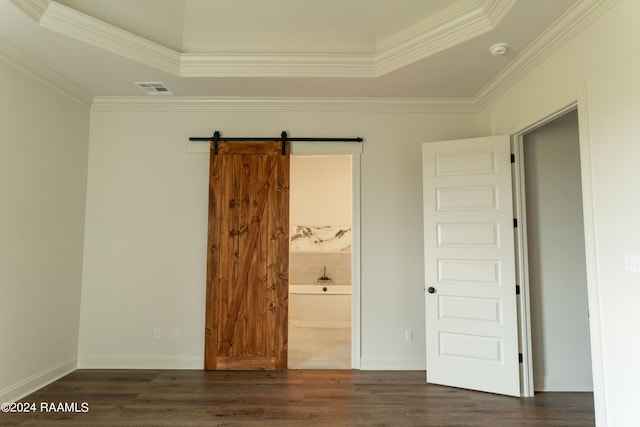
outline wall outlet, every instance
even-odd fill
[[[629,272],[640,272],[640,254],[625,254],[625,270]]]
[[[406,330],[405,331],[405,341],[408,342],[413,342],[413,330],[409,329],[408,329]]]
[[[174,328],[172,332],[172,339],[175,340],[179,340],[180,338],[180,330],[178,328]]]
[[[155,328],[153,332],[153,339],[155,340],[159,340],[160,338],[160,330],[159,328]]]

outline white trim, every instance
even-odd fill
[[[605,383],[603,356],[601,309],[600,286],[598,279],[598,261],[597,257],[595,233],[594,201],[592,179],[591,142],[590,144],[588,101],[586,85],[578,97],[577,105],[578,109],[581,176],[585,241],[585,250],[589,315],[591,354],[593,381],[595,420],[597,426],[607,426]]]
[[[20,8],[28,15],[37,22],[39,22],[42,16],[43,16],[51,1],[52,0],[12,0],[14,4],[15,4]]]
[[[25,73],[35,80],[45,85],[49,88],[87,109],[90,107],[93,97],[92,95],[71,82],[35,60],[25,53],[6,41],[0,38],[0,61],[3,61]]]
[[[595,226],[593,196],[591,150],[589,131],[588,101],[586,86],[583,85],[574,101],[549,110],[555,112],[529,124],[529,125],[514,133],[514,137],[521,138],[524,134],[545,124],[563,114],[577,107],[578,111],[581,176],[585,246],[585,254],[587,281],[592,370],[595,418],[596,425],[603,426],[607,424],[606,408],[605,381],[603,361],[603,355],[600,298],[599,293],[600,285],[598,281],[596,241],[595,240]],[[529,325],[521,325],[521,334],[529,333],[529,346],[530,344],[530,329]],[[522,368],[533,371],[532,365],[529,358],[529,366]],[[523,282],[520,286],[525,286],[528,293],[528,282]],[[529,356],[532,348],[528,348]],[[528,374],[533,378],[532,373]]]
[[[376,51],[380,54],[395,48],[399,50],[398,54],[402,54],[407,44],[416,46],[422,43],[433,42],[433,38],[439,38],[441,44],[449,44],[448,38],[456,34],[456,26],[462,25],[468,30],[467,26],[472,25],[477,21],[483,21],[485,27],[494,27],[515,2],[510,0],[475,0],[475,5],[471,0],[454,2],[445,9],[405,29],[378,42]]]
[[[539,36],[515,59],[478,92],[473,99],[478,111],[483,109],[497,99],[540,64],[579,33],[592,22],[619,0],[596,0],[592,1],[578,1],[550,27]]]
[[[380,43],[376,54],[312,54],[304,55],[282,54],[242,55],[182,54],[50,0],[12,0],[16,5],[43,26],[128,58],[180,76],[196,76],[237,77],[241,76],[354,77],[366,78],[377,77],[492,29],[505,15],[512,4],[512,0],[485,0],[465,12],[451,8],[448,18],[416,35],[418,30],[411,28]],[[532,43],[513,61],[471,99],[423,99],[416,101],[427,105],[412,105],[409,110],[421,109],[430,112],[449,112],[460,109],[472,112],[480,111],[495,100],[619,0],[595,0],[591,1],[579,1]],[[205,108],[197,98],[194,102],[174,101],[171,108],[190,111],[196,108]],[[125,103],[122,98],[115,98],[108,107],[102,102],[97,104],[104,108],[117,108],[113,102]],[[91,98],[87,95],[80,99]],[[128,108],[134,107],[127,103]]]
[[[179,55],[179,76],[184,77],[309,77],[334,78],[338,77],[347,78],[374,78],[379,76],[375,66],[375,59],[371,55],[363,54],[257,54],[250,55],[242,54],[189,54],[185,53]]]
[[[202,370],[204,366],[204,356],[176,355],[136,354],[79,354],[78,369],[193,369]]]
[[[13,402],[19,400],[28,395],[40,389],[62,377],[76,370],[77,366],[77,360],[71,359],[51,366],[27,378],[0,391],[0,402]]]
[[[531,335],[530,296],[530,288],[528,282],[528,254],[525,185],[525,177],[523,147],[523,133],[512,137],[512,152],[516,160],[512,172],[514,199],[513,197],[514,211],[514,217],[518,219],[518,226],[515,230],[516,246],[515,250],[516,258],[516,279],[520,287],[520,295],[518,307],[519,325],[519,346],[523,359],[520,370],[521,380],[521,396],[526,397],[534,397],[534,388]]]
[[[180,67],[180,56],[177,52],[97,19],[56,2],[52,0],[38,23],[43,27],[57,32],[130,59],[173,74],[178,74]]]
[[[477,0],[456,4],[427,19],[403,31],[377,43],[373,53],[295,54],[278,53],[247,54],[182,53],[158,44],[54,1],[34,0],[13,0],[15,4],[43,27],[136,61],[179,76],[190,77],[342,77],[356,78],[378,77],[490,31],[494,29],[516,0]]]
[[[505,15],[515,2],[514,0],[484,0],[478,6],[461,10],[455,5],[447,9],[449,16],[438,25],[423,31],[414,36],[408,36],[412,31],[412,27],[381,43],[384,48],[379,47],[375,57],[375,76],[381,76],[481,35],[493,29]]]
[[[357,144],[361,151],[352,153],[352,262],[352,270],[351,274],[352,286],[352,312],[351,316],[352,320],[352,335],[351,340],[352,344],[351,355],[353,369],[361,369],[361,347],[362,326],[361,315],[362,311],[361,304],[362,299],[361,284],[361,256],[362,252],[361,241],[361,162],[362,144]]]
[[[429,113],[475,113],[476,109],[472,101],[467,99],[422,98],[362,98],[286,97],[279,98],[265,97],[169,97],[165,98],[141,97],[120,97],[98,96],[93,99],[92,111],[97,112],[254,112],[299,112],[366,113],[416,114]]]

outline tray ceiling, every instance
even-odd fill
[[[188,0],[13,0],[0,2],[0,37],[95,96],[138,96],[142,94],[133,82],[162,81],[178,96],[307,97],[384,97],[473,98],[502,71],[540,39],[568,19],[588,11],[598,0]],[[495,57],[489,53],[489,46],[505,41],[510,47],[505,56]]]

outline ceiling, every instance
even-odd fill
[[[589,0],[57,0],[0,0],[0,38],[77,85],[93,96],[139,96],[144,94],[133,82],[162,81],[178,97],[391,97],[471,99],[516,59],[531,52],[532,43],[551,28],[558,32],[559,19]],[[489,47],[500,42],[508,43],[509,48],[504,56],[492,56]]]

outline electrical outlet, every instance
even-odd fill
[[[160,334],[160,330],[159,328],[155,328],[153,332],[153,339],[155,340],[159,340],[161,335]]]
[[[629,272],[640,272],[640,254],[625,254],[625,270]]]
[[[175,340],[179,340],[180,338],[180,330],[178,328],[174,328],[172,334],[172,339]]]
[[[408,329],[406,330],[405,331],[405,341],[408,342],[413,342],[413,330],[409,329]]]

